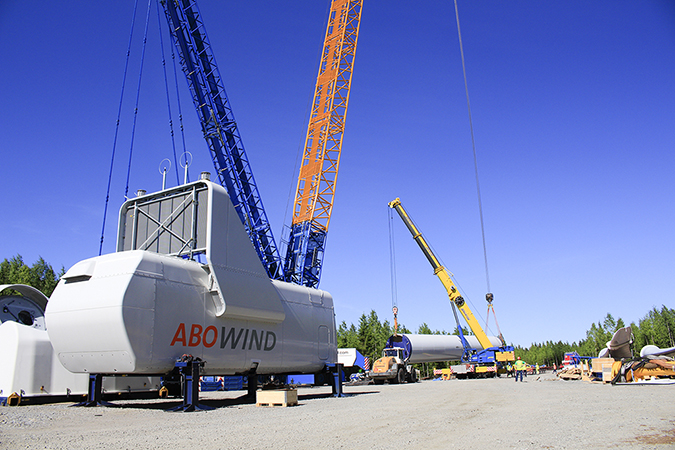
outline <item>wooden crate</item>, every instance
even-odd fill
[[[256,396],[256,406],[262,406],[269,407],[278,406],[282,407],[293,406],[298,404],[297,390],[291,389],[284,389],[282,390],[265,390],[257,391]]]
[[[612,375],[612,366],[610,365],[608,366],[603,366],[602,373],[602,378],[603,382],[607,383],[611,382],[613,378]]]
[[[606,367],[610,367],[611,368],[614,361],[614,359],[612,358],[596,358],[592,359],[592,372],[597,373],[602,373],[604,368]]]

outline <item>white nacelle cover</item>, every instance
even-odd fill
[[[82,261],[68,270],[53,293],[46,311],[47,330],[60,361],[69,371],[108,374],[162,374],[171,370],[182,354],[189,354],[205,361],[203,375],[222,375],[244,373],[257,367],[257,373],[313,373],[338,360],[332,297],[326,292],[272,280],[268,278],[224,189],[208,181],[200,181],[126,202],[121,209],[118,252]],[[155,252],[174,246],[174,237],[186,230],[197,230],[192,239],[203,247],[206,263]],[[194,221],[196,225],[176,228],[180,214],[188,210],[185,204],[190,204],[192,214],[186,222]],[[166,224],[153,231],[151,220],[142,222],[141,217],[158,213],[157,223]]]

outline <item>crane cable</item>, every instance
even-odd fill
[[[164,43],[162,35],[162,27],[160,11],[160,6],[158,0],[155,0],[157,15],[159,35],[159,40],[161,52],[162,67],[163,71],[165,86],[165,91],[167,103],[170,134],[172,146],[176,180],[177,185],[180,185],[178,169],[178,164],[174,132],[173,121],[169,91],[169,86],[166,67],[166,61],[164,49]],[[175,58],[174,60],[174,72],[175,70]],[[176,83],[177,86],[177,79],[175,79]],[[172,52],[172,58],[173,56],[173,50]],[[171,33],[169,33],[170,37]]]
[[[183,155],[187,155],[188,152],[186,146],[186,142],[184,130],[182,110],[181,103],[176,61],[175,53],[174,48],[175,50],[176,45],[173,34],[169,33],[170,38],[172,45],[170,45],[171,51],[171,55],[176,92],[176,102],[178,111],[179,125],[181,136]],[[180,182],[177,175],[177,184],[180,185]],[[176,166],[176,171],[178,170]],[[161,29],[160,34],[161,36]],[[188,177],[185,178],[189,179]]]
[[[127,74],[133,38],[133,33],[136,17],[138,2],[138,0],[135,0],[131,28],[124,70],[119,106],[114,136],[110,167],[104,209],[102,229],[99,247],[99,257],[102,253],[102,249],[104,238],[105,228],[109,198],[116,148],[118,133],[120,125],[120,120]]]
[[[475,175],[479,209],[481,229],[483,247],[485,268],[487,288],[487,293],[491,292],[488,265],[485,234],[481,195],[480,189],[476,151],[474,134],[469,96],[467,79],[465,66],[465,62],[458,11],[457,0],[454,0],[457,27],[461,57],[467,103],[473,152]]]
[[[118,112],[113,142],[108,182],[104,207],[103,220],[99,246],[99,256],[101,255],[105,234],[107,215],[117,143],[121,120],[121,116],[132,45],[139,0],[135,0],[128,45],[125,62]],[[171,136],[177,184],[180,184],[179,178],[172,117],[168,88],[168,81],[166,71],[166,61],[164,53],[164,45],[162,36],[159,4],[156,0],[159,28],[159,33],[161,53],[168,107],[170,134]],[[127,178],[125,189],[125,199],[128,198],[129,179],[133,146],[136,118],[137,114],[143,63],[152,1],[148,0],[143,47],[137,92],[134,121],[128,165]],[[172,45],[171,57],[173,64],[173,72],[176,89],[180,129],[182,140],[183,150],[186,151],[186,147],[177,76],[175,57]]]
[[[492,311],[498,333],[498,336],[505,346],[505,341],[501,332],[494,309],[492,302],[493,296],[491,293],[487,253],[484,225],[482,203],[479,180],[475,141],[474,134],[469,96],[462,40],[458,9],[457,0],[454,0],[457,27],[461,57],[468,111],[472,144],[474,164],[477,193],[479,209],[484,257],[487,290],[486,299],[488,302],[488,310],[486,316],[486,329],[488,329],[489,312]]]
[[[128,194],[132,159],[133,153],[135,133],[138,114],[138,109],[140,97],[141,85],[147,40],[148,29],[152,4],[152,0],[149,0],[147,9],[146,18],[140,64],[134,111],[131,133],[131,138],[127,171],[125,190],[125,202],[128,198]]]
[[[389,239],[390,263],[391,295],[392,295],[392,310],[394,317],[394,335],[397,335],[398,324],[397,317],[398,312],[397,301],[397,291],[396,274],[395,253],[394,232],[393,221],[393,208],[388,208],[388,217]]]

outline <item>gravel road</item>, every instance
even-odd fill
[[[509,378],[477,380],[425,381],[414,384],[373,386],[345,386],[346,398],[332,398],[328,387],[299,389],[299,405],[291,407],[259,407],[236,400],[244,391],[202,393],[203,403],[217,409],[188,413],[170,413],[163,410],[178,404],[177,399],[117,401],[117,407],[73,408],[67,403],[0,408],[0,449],[161,449],[184,448],[214,449],[320,449],[324,448],[413,449],[518,449],[675,448],[675,385],[651,386],[615,386],[579,381],[561,381],[548,374],[530,376],[522,383]]]

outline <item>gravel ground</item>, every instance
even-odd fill
[[[394,448],[455,449],[516,449],[675,448],[675,385],[651,386],[615,386],[579,381],[561,381],[548,374],[527,377],[525,382],[516,384],[512,378],[476,380],[426,381],[414,384],[373,386],[345,386],[346,398],[332,398],[328,387],[299,389],[299,405],[291,407],[257,407],[237,399],[244,391],[202,393],[203,403],[217,409],[188,413],[171,413],[164,410],[179,403],[176,399],[117,401],[118,407],[73,408],[67,403],[0,408],[0,449],[155,449],[195,447],[201,449],[239,449],[286,448],[290,449],[349,448],[390,449]]]

